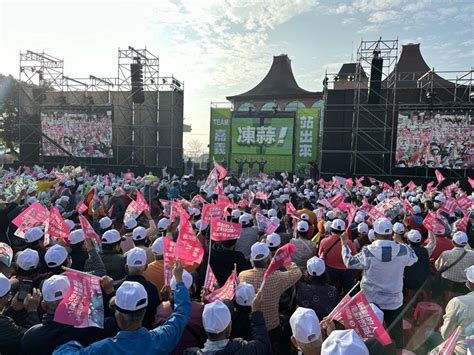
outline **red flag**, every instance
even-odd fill
[[[223,179],[225,178],[227,174],[227,170],[222,166],[214,160],[214,164],[215,168],[217,171],[219,175],[219,179]]]
[[[112,218],[114,208],[114,204],[113,206],[112,204],[107,213],[108,217]]]
[[[360,292],[354,296],[344,308],[340,314],[346,329],[354,329],[362,339],[375,338],[384,346],[391,344],[392,340],[380,321],[375,314],[363,292]]]
[[[206,300],[211,303],[217,300],[223,301],[225,299],[232,300],[235,295],[235,291],[238,284],[239,283],[237,274],[235,270],[234,270],[224,285],[207,296],[206,295]]]
[[[373,206],[364,198],[362,205],[359,207],[359,211],[368,212],[372,209]]]
[[[388,190],[392,190],[392,187],[390,185],[385,182],[383,182],[382,187],[382,189],[386,191]]]
[[[440,210],[441,210],[449,214],[450,214],[454,213],[457,208],[458,207],[457,202],[454,198],[451,197],[447,199],[440,208]]]
[[[142,212],[146,210],[150,210],[150,208],[147,202],[144,198],[140,191],[137,191],[137,193],[136,202],[138,207],[141,211]]]
[[[346,232],[348,231],[356,214],[357,208],[354,206],[350,204],[347,207],[348,214],[347,219],[347,225]]]
[[[255,198],[263,200],[268,200],[268,195],[263,192],[258,192],[255,194]]]
[[[463,212],[464,213],[469,209],[472,207],[473,203],[466,195],[461,195],[461,196],[457,198],[456,202],[459,207]]]
[[[199,204],[200,203],[204,204],[207,203],[203,197],[201,195],[197,194],[192,198],[191,203],[191,204],[193,207],[197,207]]]
[[[53,321],[64,324],[71,325],[77,328],[96,327],[103,328],[104,324],[104,308],[96,305],[102,305],[103,300],[100,282],[100,277],[85,273],[69,269],[64,274],[69,280],[70,287],[66,296],[62,299],[55,312]]]
[[[130,204],[127,207],[124,217],[124,221],[130,218],[132,218],[136,219],[140,215],[142,211],[140,207],[138,205],[136,201],[132,200]]]
[[[286,205],[286,213],[292,216],[299,217],[296,209],[292,203],[291,202],[287,202]]]
[[[430,194],[433,191],[434,181],[432,181],[428,183],[426,189],[426,194]]]
[[[411,215],[414,215],[415,213],[414,209],[413,208],[409,202],[405,198],[402,202],[403,206],[406,211],[410,212]]]
[[[291,243],[287,243],[287,244],[277,250],[272,260],[263,277],[264,282],[271,274],[283,266],[291,262],[291,255],[298,249],[295,245]]]
[[[352,178],[346,178],[346,179],[345,183],[348,188],[351,188],[354,184],[354,182]]]
[[[83,230],[85,238],[92,239],[92,238],[96,240],[97,244],[100,245],[101,241],[100,236],[98,235],[90,224],[86,217],[80,215],[79,218],[82,230]]]
[[[83,202],[80,202],[77,207],[76,209],[79,214],[83,214],[84,212],[88,210],[88,209],[87,205]]]
[[[470,185],[473,190],[474,188],[474,179],[473,179],[469,177],[468,178],[468,182]]]
[[[460,231],[466,232],[467,228],[467,224],[470,216],[467,212],[464,217],[456,222],[455,223],[456,229]]]
[[[255,215],[256,218],[259,231],[263,232],[268,235],[273,233],[278,227],[279,225],[275,223],[274,223],[268,218],[263,215],[259,212],[258,211]]]
[[[217,281],[217,280],[214,274],[210,265],[211,264],[208,264],[206,272],[206,275],[204,283],[203,288],[212,292],[213,291],[215,290],[215,285]]]
[[[455,350],[456,345],[461,332],[461,326],[458,326],[449,337],[448,339],[434,349],[427,354],[432,355],[453,355]]]
[[[435,173],[438,183],[438,185],[442,185],[441,184],[445,179],[441,172],[437,169],[436,168]]]
[[[179,235],[175,247],[175,257],[181,261],[185,265],[192,265],[196,263],[200,264],[204,255],[204,249],[201,243],[197,238],[194,230],[189,222],[189,219],[181,218],[180,222],[180,226]]]
[[[49,221],[48,228],[48,234],[54,238],[52,239],[64,239],[68,238],[69,234],[69,227],[67,223],[63,219],[57,207],[53,206],[50,211]]]
[[[170,281],[172,277],[172,273],[173,265],[175,261],[175,245],[176,243],[172,241],[169,237],[165,237],[164,240],[164,259],[163,257],[164,263],[164,283],[167,287],[168,286],[170,285]]]
[[[362,181],[366,178],[363,176],[359,178],[355,178],[356,186],[360,188],[362,188],[365,186],[362,183]]]
[[[437,219],[436,214],[431,211],[429,211],[424,220],[422,224],[429,231],[435,234],[440,234],[440,232],[445,230],[445,228],[443,224]]]
[[[212,219],[211,226],[211,239],[214,241],[221,241],[237,239],[239,238],[242,230],[242,224],[238,223],[229,222],[225,221],[215,218],[216,219]]]
[[[343,193],[340,193],[334,196],[327,200],[331,204],[332,208],[336,208],[340,203],[344,201],[345,197]]]

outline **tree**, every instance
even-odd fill
[[[191,139],[188,143],[186,147],[186,151],[189,157],[196,158],[200,156],[205,153],[206,149],[205,144],[200,141],[196,139]]]

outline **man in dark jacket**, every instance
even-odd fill
[[[127,272],[127,276],[125,277],[125,281],[132,281],[140,283],[146,290],[148,297],[148,303],[143,320],[143,326],[150,330],[154,329],[155,316],[157,308],[160,302],[158,291],[155,285],[145,279],[143,273],[147,267],[147,256],[145,250],[136,247],[127,252],[126,264],[125,268]]]
[[[103,251],[101,255],[100,255],[103,263],[106,269],[106,274],[110,277],[116,281],[124,278],[126,274],[125,270],[126,258],[121,252],[120,248],[120,244],[124,239],[117,230],[112,229],[105,232],[102,237],[102,245]],[[88,259],[85,263],[84,270],[89,271],[93,270],[93,264],[91,259]]]
[[[237,273],[246,270],[251,269],[251,265],[249,261],[246,260],[244,254],[241,252],[235,251],[236,240],[223,241],[222,244],[214,244],[214,248],[211,253],[210,264],[213,271],[220,286],[223,286],[234,269],[234,264],[236,264],[237,269]]]
[[[184,355],[217,354],[244,354],[248,355],[253,354],[272,354],[270,341],[263,316],[260,310],[261,306],[261,293],[258,293],[252,304],[252,312],[250,316],[250,321],[252,336],[252,340],[246,341],[240,338],[230,339],[232,325],[230,309],[224,303],[218,300],[206,305],[203,312],[203,324],[208,337],[203,349],[191,348],[185,350]]]
[[[37,310],[41,300],[41,294],[38,289],[34,289],[31,295],[27,295],[22,303],[18,299],[18,294],[13,298],[12,305],[6,309],[5,308],[9,300],[10,288],[10,280],[0,273],[0,353],[4,355],[11,355],[20,353],[21,340],[26,330],[30,327],[39,323],[39,320]],[[27,310],[27,317],[25,327],[18,326],[14,321],[17,312],[21,311],[23,309]]]

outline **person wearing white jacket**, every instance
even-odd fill
[[[342,252],[343,261],[347,268],[363,270],[361,284],[364,293],[370,303],[374,303],[384,312],[384,316],[387,327],[391,327],[390,335],[398,348],[403,348],[403,335],[402,318],[400,314],[403,304],[403,276],[405,267],[410,266],[417,262],[418,258],[411,248],[407,245],[399,244],[392,240],[392,224],[387,218],[378,218],[374,224],[374,228],[376,239],[372,244],[363,247],[361,251],[355,255],[351,255],[351,251],[347,245],[347,233],[341,234]]]

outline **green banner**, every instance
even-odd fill
[[[238,118],[234,117],[232,121],[232,154],[247,154],[270,155],[291,155],[293,150],[293,124],[294,119],[290,117],[284,118],[274,118],[270,117],[264,118]]]
[[[210,162],[213,158],[220,162],[224,162],[228,163],[228,159],[230,151],[230,121],[231,113],[230,108],[211,108],[210,131],[210,148],[209,152],[210,156]]]
[[[318,148],[319,123],[320,121],[321,107],[314,107],[310,108],[301,108],[297,110],[295,156],[295,173],[303,173],[308,172],[310,162],[314,162],[317,160]]]

